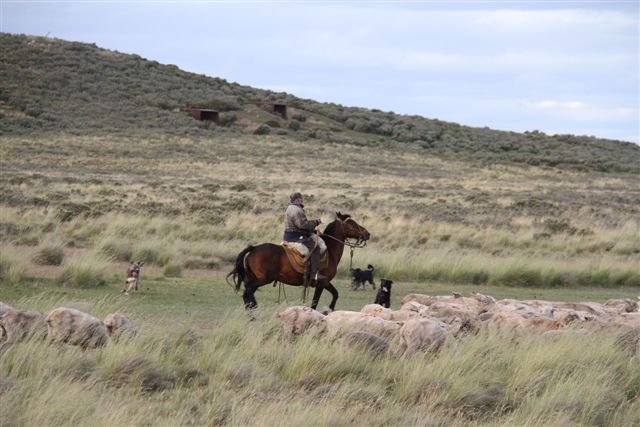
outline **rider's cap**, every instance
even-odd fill
[[[303,195],[299,192],[295,192],[290,195],[290,201],[293,202],[297,199],[303,199]]]

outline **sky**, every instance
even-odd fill
[[[539,130],[549,134],[566,133],[640,142],[640,23],[638,1],[402,1],[128,1],[118,0],[92,1],[0,0],[0,31],[10,33],[36,35],[93,43],[100,47],[138,55],[190,71],[264,89],[284,91],[303,98],[435,118],[466,125],[516,131]]]

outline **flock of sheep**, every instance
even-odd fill
[[[622,331],[631,338],[634,353],[640,355],[640,301],[628,299],[612,299],[603,304],[591,302],[570,303],[535,300],[522,301],[513,299],[497,300],[490,296],[477,293],[468,298],[456,293],[450,296],[433,296],[418,294],[409,294],[403,298],[401,310],[392,310],[377,304],[366,304],[360,312],[346,311],[335,311],[325,315],[306,306],[289,307],[277,315],[283,323],[285,336],[289,338],[312,329],[376,351],[387,351],[391,342],[399,342],[399,351],[411,353],[421,350],[436,350],[447,340],[483,329],[494,330],[516,335],[540,333],[550,336],[565,333],[587,333],[600,330]],[[37,311],[17,310],[0,301],[0,345],[15,343],[29,335],[46,336],[50,343],[65,343],[78,346],[84,350],[102,347],[110,340],[116,342],[122,337],[135,335],[137,330],[132,320],[120,313],[109,314],[104,321],[78,310],[69,308],[57,308],[46,314]]]
[[[106,345],[109,340],[116,342],[123,337],[136,335],[137,329],[133,322],[125,315],[118,313],[114,313],[107,315],[104,321],[84,312],[70,308],[56,308],[47,314],[36,311],[18,310],[0,301],[0,345],[6,345],[15,343],[30,335],[35,336],[46,337],[50,343],[65,343],[78,346],[84,350],[98,348]]]
[[[619,331],[627,336],[631,343],[634,353],[640,355],[640,302],[630,299],[612,299],[603,304],[590,302],[570,303],[535,300],[522,301],[513,299],[497,300],[490,296],[477,293],[468,298],[456,293],[450,296],[433,296],[418,294],[409,294],[403,298],[401,310],[393,310],[374,304],[365,305],[360,312],[348,311],[336,311],[325,315],[308,307],[299,306],[289,307],[277,315],[283,323],[285,336],[290,337],[302,334],[312,328],[331,337],[343,336],[347,342],[360,344],[377,352],[388,350],[390,342],[399,342],[399,351],[412,353],[421,350],[435,350],[449,339],[484,329],[498,331],[516,336],[532,333],[538,333],[551,336],[567,333],[588,333],[600,330]]]

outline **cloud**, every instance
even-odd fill
[[[493,32],[507,31],[512,33],[539,32],[549,30],[555,31],[559,29],[566,30],[589,27],[596,31],[603,28],[630,28],[637,26],[637,22],[632,15],[616,11],[568,9],[552,10],[525,10],[501,9],[503,10],[473,12],[469,20],[478,27]]]
[[[546,109],[576,109],[588,107],[586,103],[579,101],[563,101],[545,100],[537,103],[536,105],[541,108]]]

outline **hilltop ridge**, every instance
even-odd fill
[[[95,45],[49,38],[1,33],[0,38],[0,77],[3,82],[0,92],[0,132],[7,134],[23,134],[47,132],[67,132],[75,134],[137,133],[212,136],[218,133],[243,134],[277,134],[287,138],[312,139],[333,143],[365,145],[410,144],[436,156],[489,163],[515,163],[607,172],[640,172],[640,146],[629,142],[574,135],[548,135],[537,131],[521,133],[471,127],[440,120],[302,99],[286,93],[258,89],[217,78],[183,71],[176,66],[162,64],[133,55],[100,48]],[[216,109],[222,112],[221,125],[215,126],[197,121],[180,109],[190,106]],[[291,112],[287,119],[271,114],[255,105],[255,101],[287,103]]]

